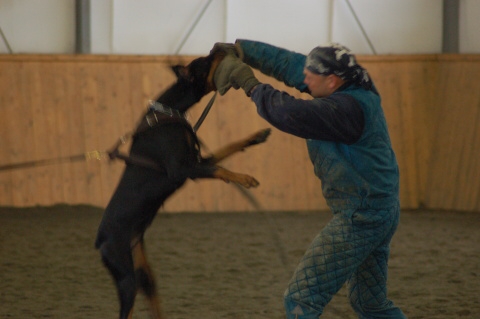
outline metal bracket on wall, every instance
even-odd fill
[[[184,36],[181,41],[179,45],[174,52],[175,55],[178,55],[183,47],[185,43],[197,25],[198,23],[205,13],[207,9],[210,5],[212,1],[213,0],[207,0],[209,1],[205,4],[193,23],[190,27],[188,31]]]
[[[365,30],[356,13],[349,0],[345,0],[345,1],[354,17],[363,35],[368,43],[369,46],[373,53],[376,55],[377,53],[372,43]]]
[[[9,53],[9,54],[13,54],[13,51],[10,46],[8,41],[3,32],[2,28],[0,26],[0,34],[3,40],[3,41],[5,44]]]

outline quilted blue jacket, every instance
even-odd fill
[[[322,190],[327,203],[333,211],[351,209],[371,208],[375,209],[386,208],[398,205],[399,181],[399,174],[397,162],[391,143],[379,95],[375,87],[369,91],[355,85],[345,85],[327,98],[315,98],[311,100],[297,99],[266,84],[261,84],[252,92],[252,98],[256,105],[258,113],[273,125],[283,131],[306,139],[309,153],[316,174],[322,182]],[[243,50],[245,62],[265,74],[274,77],[289,86],[294,87],[303,92],[307,92],[308,88],[303,82],[304,77],[303,70],[306,56],[261,42],[246,40],[236,40]]]

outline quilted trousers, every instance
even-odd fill
[[[360,319],[393,318],[406,318],[402,311],[387,298],[387,289],[386,285],[390,242],[399,222],[399,205],[389,209],[381,210],[368,209],[362,210],[335,212],[331,220],[314,239],[299,264],[285,292],[284,301],[287,319],[317,319],[322,313],[324,308],[345,283],[347,283],[349,302]]]

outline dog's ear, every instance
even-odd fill
[[[179,80],[180,79],[190,80],[191,78],[188,68],[184,66],[180,65],[174,65],[176,66],[172,66],[171,68]]]

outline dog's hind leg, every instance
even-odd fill
[[[136,241],[132,249],[137,287],[140,290],[144,293],[147,299],[151,313],[151,317],[154,319],[160,319],[162,318],[160,305],[160,301],[157,293],[156,288],[154,277],[151,269],[146,259],[143,238]]]
[[[132,254],[130,248],[130,242],[126,240],[116,241],[105,240],[99,247],[103,262],[113,277],[116,285],[120,304],[120,319],[131,319],[132,317],[134,303],[137,289],[136,284]]]

